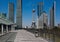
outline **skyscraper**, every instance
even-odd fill
[[[37,25],[37,29],[41,29],[40,28],[42,29],[46,27],[47,29],[48,23],[48,17],[45,11],[44,11],[40,14],[42,15],[38,18],[37,22],[38,21]]]
[[[9,1],[8,8],[8,19],[13,22],[14,22],[14,4],[10,2]]]
[[[60,24],[58,24],[58,28],[60,28]]]
[[[50,28],[54,28],[54,21],[55,23],[54,19],[55,17],[54,16],[55,12],[54,14],[55,8],[55,2],[54,0],[53,6],[50,10]]]
[[[37,10],[38,18],[40,17],[42,12],[43,12],[43,2],[39,2],[37,6]]]
[[[17,29],[22,28],[22,0],[17,0],[17,9],[16,20],[17,28],[19,28]]]
[[[54,26],[54,9],[52,7],[50,10],[50,28],[53,28]]]

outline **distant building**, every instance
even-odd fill
[[[52,8],[50,10],[50,28],[54,28],[54,7],[55,3],[54,3]]]
[[[37,5],[37,11],[38,19],[40,17],[42,12],[43,12],[43,2],[39,2]]]
[[[17,29],[23,28],[22,27],[22,0],[17,0],[17,10],[16,19]]]
[[[58,24],[59,29],[60,28],[60,24]]]
[[[46,13],[47,12],[42,12],[41,16],[39,17],[37,21],[38,21],[37,24],[37,29],[40,29],[47,28],[48,24],[48,17]]]
[[[28,26],[25,26],[25,29],[28,29]]]
[[[13,3],[9,3],[8,6],[8,19],[14,23],[14,4]]]
[[[5,13],[0,13],[0,17],[6,19],[7,18],[7,14]]]

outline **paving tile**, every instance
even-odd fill
[[[16,31],[18,32],[16,36],[16,40],[15,38],[14,42],[48,42],[48,41],[43,39],[43,38],[38,37],[37,39],[34,35],[34,34],[31,33],[25,30],[18,30],[20,31]]]

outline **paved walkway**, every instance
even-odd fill
[[[11,32],[9,33],[8,33],[4,35],[0,36],[0,42],[14,42],[15,38],[17,33],[15,32]]]
[[[31,33],[25,30],[20,30],[16,31],[17,33],[16,37],[14,41],[15,42],[48,42],[48,41],[43,39],[43,38],[38,37],[37,39],[34,35],[34,34]]]

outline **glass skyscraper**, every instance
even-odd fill
[[[19,28],[17,29],[22,28],[22,0],[17,0],[17,9],[16,20],[17,28]]]
[[[37,11],[38,19],[40,17],[43,11],[43,2],[39,2],[37,6]]]

